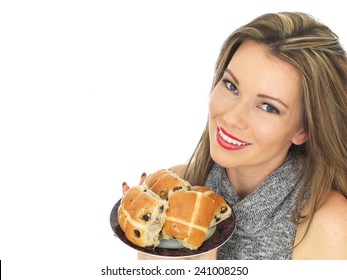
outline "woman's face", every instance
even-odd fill
[[[257,172],[270,172],[281,164],[285,160],[288,150],[293,143],[298,145],[304,143],[306,139],[306,134],[303,130],[301,122],[302,111],[301,98],[301,92],[302,86],[299,74],[292,65],[269,54],[265,46],[253,41],[246,41],[236,51],[224,73],[222,78],[213,90],[209,105],[209,119],[210,149],[213,160],[225,168],[245,168]]]

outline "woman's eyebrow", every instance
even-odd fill
[[[289,106],[284,103],[281,99],[267,95],[263,94],[257,94],[258,97],[264,98],[271,99],[275,101],[276,101],[281,104],[288,109],[289,109]]]
[[[225,72],[227,72],[230,76],[231,74],[231,76],[235,82],[239,85],[239,81],[238,80],[235,76],[230,69],[226,69]]]

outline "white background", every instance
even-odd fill
[[[191,154],[206,122],[208,98],[216,59],[223,41],[233,30],[265,12],[300,11],[311,13],[332,28],[339,36],[343,45],[347,47],[346,14],[341,1],[176,1],[87,1],[1,1],[0,10],[0,252],[5,279],[44,279],[99,279],[101,267],[117,265],[117,258],[129,263],[136,262],[136,252],[128,248],[114,237],[109,222],[109,214],[114,204],[120,199],[122,182],[127,181],[131,185],[137,184],[141,174],[185,162]]]

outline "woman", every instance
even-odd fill
[[[337,36],[326,26],[318,22],[309,15],[301,13],[264,14],[232,33],[225,42],[217,62],[210,101],[208,122],[196,149],[187,165],[172,168],[193,185],[207,185],[223,195],[234,208],[237,218],[237,228],[231,239],[218,250],[217,259],[347,259],[347,124],[347,55],[340,45]],[[205,258],[215,258],[215,253],[211,253]]]

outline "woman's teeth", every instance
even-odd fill
[[[241,146],[247,145],[247,143],[236,141],[236,140],[231,138],[224,134],[223,133],[219,128],[219,134],[223,140],[224,140],[229,143],[234,145]]]

